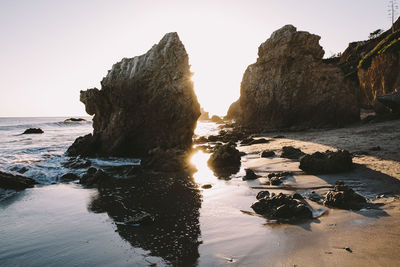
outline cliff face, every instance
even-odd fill
[[[394,92],[396,88],[400,87],[400,18],[394,23],[395,33],[390,29],[377,37],[370,40],[350,43],[349,46],[343,53],[338,64],[342,69],[345,74],[346,78],[354,82],[355,86],[358,90],[358,95],[359,103],[365,106],[372,106],[378,112],[385,112],[390,111],[377,101],[378,96]]]
[[[176,33],[167,33],[158,44],[153,46],[146,54],[132,58],[125,58],[116,63],[101,82],[101,90],[96,88],[81,91],[80,99],[85,105],[87,113],[94,116],[93,120],[94,134],[79,138],[68,150],[69,155],[101,155],[124,156],[139,156],[144,155],[151,149],[157,147],[164,149],[172,148],[183,149],[190,147],[197,119],[200,115],[200,106],[194,92],[187,52]]]
[[[241,94],[239,100],[241,112],[237,119],[243,126],[262,126],[282,128],[297,125],[318,127],[327,125],[336,126],[351,122],[359,119],[359,110],[356,99],[344,77],[341,69],[331,64],[325,64],[322,59],[324,52],[319,43],[320,37],[306,32],[298,32],[294,26],[287,25],[272,34],[270,38],[259,47],[257,62],[249,66],[244,74],[241,85]]]

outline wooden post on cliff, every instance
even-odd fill
[[[395,31],[395,25],[394,27],[395,18],[397,14],[398,7],[397,0],[391,0],[389,1],[388,12],[391,19],[392,25],[392,33],[396,32]]]

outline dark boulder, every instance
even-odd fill
[[[269,197],[269,194],[263,193],[263,198],[260,193],[259,200],[252,204],[251,208],[257,213],[264,216],[269,219],[288,222],[295,222],[301,220],[308,219],[312,219],[312,213],[310,209],[300,200],[292,196],[294,195],[287,195],[280,193],[278,195],[272,194]]]
[[[100,184],[105,183],[111,180],[112,178],[102,170],[91,167],[88,170],[82,177],[79,182],[81,184],[87,186],[102,185]]]
[[[109,156],[138,157],[147,156],[148,151],[158,147],[163,150],[174,149],[187,150],[191,148],[193,135],[197,120],[200,115],[200,106],[194,91],[188,55],[177,33],[167,33],[160,42],[152,47],[146,54],[132,58],[125,58],[115,64],[101,82],[101,90],[95,88],[80,92],[80,99],[85,105],[87,114],[93,115],[93,134],[77,139],[67,152],[71,156],[81,155],[86,156]]]
[[[10,173],[0,172],[0,188],[7,189],[22,190],[27,188],[31,188],[36,184],[38,184],[34,179],[19,175],[14,175]]]
[[[245,169],[246,174],[245,175],[243,178],[243,180],[254,180],[258,178],[259,176],[255,174],[255,172],[251,169]]]
[[[186,170],[190,172],[192,168],[193,168],[188,160],[188,156],[186,152],[181,150],[173,149],[169,149],[165,150],[160,148],[154,148],[148,152],[148,154],[143,160],[141,165],[146,169],[150,169],[158,171],[169,172],[177,172]]]
[[[393,92],[388,94],[377,96],[376,99],[385,106],[389,108],[394,113],[400,113],[400,87]]]
[[[79,180],[79,176],[73,173],[67,173],[65,174],[60,177],[60,181],[65,182]]]
[[[23,133],[24,134],[41,134],[45,132],[42,129],[38,128],[28,128],[30,129],[26,129]]]
[[[330,190],[325,197],[323,204],[330,207],[345,209],[360,210],[366,203],[366,199],[362,196],[354,192],[354,190],[348,186],[346,186],[343,182],[339,182],[335,185],[334,190]]]
[[[300,149],[292,147],[293,146],[284,146],[282,149],[281,157],[283,158],[294,159],[298,159],[305,154]]]
[[[267,158],[275,156],[275,152],[270,150],[265,150],[261,152],[260,156],[263,158]]]
[[[301,169],[308,173],[321,174],[334,173],[350,171],[353,167],[352,158],[351,154],[345,150],[339,150],[335,152],[329,150],[323,153],[319,152],[316,152],[310,155],[303,156],[300,160],[300,169]]]
[[[256,197],[257,200],[259,200],[266,197],[269,197],[270,195],[269,191],[265,191],[267,190],[263,191],[258,192],[258,193]]]
[[[236,148],[234,143],[228,143],[228,144],[216,146],[208,161],[207,162],[208,166],[212,169],[217,176],[225,178],[231,174],[235,173],[239,170],[241,163],[241,157],[240,153]]]

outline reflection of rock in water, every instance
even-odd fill
[[[199,254],[198,250],[200,233],[199,220],[199,209],[201,205],[201,198],[195,183],[190,178],[172,175],[161,177],[161,175],[150,174],[130,179],[118,179],[116,183],[99,188],[99,195],[89,204],[89,209],[95,212],[106,212],[116,223],[119,234],[134,246],[149,250],[152,256],[159,256],[177,266],[190,266],[195,265]]]

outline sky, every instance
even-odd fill
[[[230,104],[239,97],[241,80],[246,67],[256,61],[258,46],[270,37],[273,32],[287,24],[295,25],[298,30],[307,31],[321,36],[320,44],[324,48],[326,57],[345,50],[349,42],[367,39],[370,33],[377,29],[389,29],[392,21],[388,17],[387,7],[389,0],[288,0],[284,1],[270,0],[203,0],[199,1],[183,0],[115,0],[111,1],[93,0],[0,0],[0,117],[17,116],[85,116],[84,106],[79,100],[79,91],[95,87],[100,88],[100,82],[112,65],[125,57],[134,57],[146,52],[168,32],[177,32],[188,53],[196,92],[201,105],[212,114],[225,115]]]

